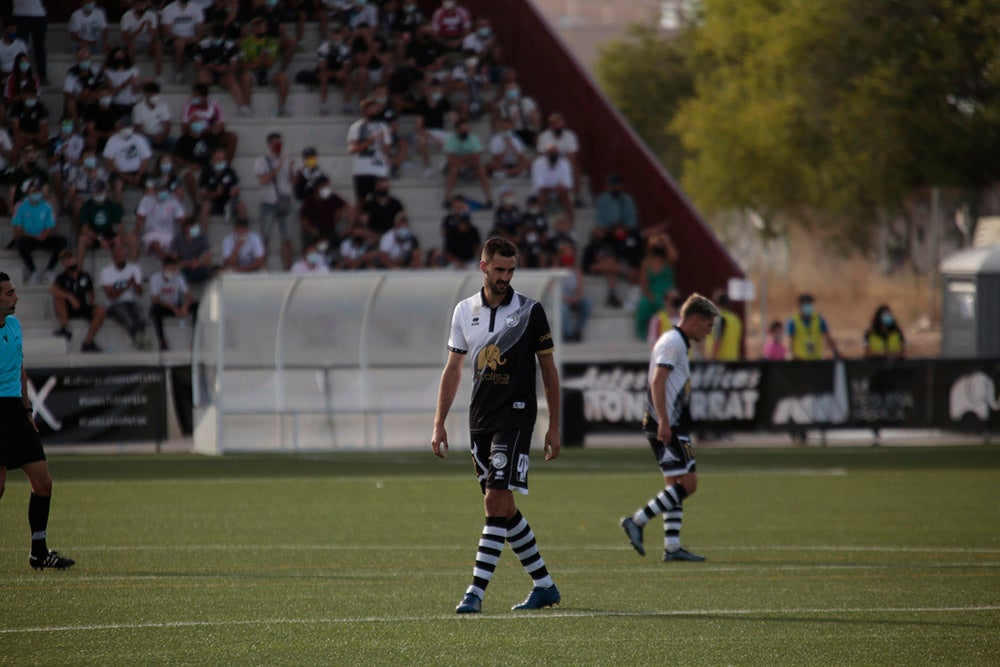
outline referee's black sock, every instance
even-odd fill
[[[42,558],[48,554],[46,539],[46,532],[51,500],[51,496],[41,496],[31,493],[28,508],[29,525],[32,533],[31,544],[31,556]]]
[[[686,490],[679,482],[665,488],[644,506],[635,512],[633,519],[638,526],[645,526],[653,517],[681,507],[682,502],[688,495]]]
[[[472,593],[483,599],[486,588],[492,577],[501,554],[506,538],[508,521],[506,517],[492,517],[488,516],[485,520],[485,524],[478,547],[473,573],[473,582],[468,588],[466,593]]]

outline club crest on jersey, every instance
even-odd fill
[[[516,326],[519,321],[519,317],[515,312],[506,316],[505,321],[508,328]]]
[[[501,352],[498,346],[490,344],[484,347],[479,353],[477,357],[477,370],[481,370],[485,368],[495,371],[501,366],[505,364],[507,360],[501,356]]]
[[[493,467],[497,469],[501,469],[505,468],[508,462],[507,454],[500,452],[493,454],[491,458],[491,463]]]

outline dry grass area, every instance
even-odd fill
[[[767,318],[786,320],[797,308],[797,296],[805,291],[814,295],[817,309],[825,318],[843,356],[858,358],[863,354],[862,338],[878,305],[887,304],[894,312],[907,340],[907,354],[911,357],[937,357],[940,352],[940,298],[937,286],[931,299],[930,277],[907,270],[888,276],[882,276],[874,260],[858,256],[843,257],[829,251],[829,243],[801,231],[793,231],[790,240],[790,253],[787,272],[782,274],[770,273],[766,276],[768,288]],[[748,357],[755,358],[760,356],[761,343],[760,302],[756,301],[748,307],[747,347]],[[762,275],[758,271],[750,275],[760,290]]]

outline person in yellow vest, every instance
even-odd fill
[[[706,338],[704,346],[705,352],[709,359],[721,361],[739,361],[742,357],[742,349],[743,323],[739,316],[730,309],[731,302],[726,292],[721,291],[714,293],[714,300],[719,309],[720,314],[711,333]]]
[[[889,306],[883,304],[876,309],[870,327],[864,334],[864,358],[888,361],[905,358],[905,338]]]
[[[788,320],[786,328],[789,341],[789,350],[790,358],[794,360],[819,360],[825,358],[825,351],[824,344],[828,347],[833,358],[840,358],[840,353],[828,329],[827,323],[821,315],[815,312],[814,299],[811,294],[801,294],[798,299],[799,311]]]
[[[685,299],[679,289],[673,287],[664,295],[663,305],[650,320],[647,333],[647,343],[652,347],[661,335],[680,323],[680,308],[683,304]]]

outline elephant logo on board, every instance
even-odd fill
[[[991,411],[1000,411],[1000,398],[993,378],[983,372],[976,372],[958,378],[952,385],[950,390],[949,411],[951,421],[961,421],[968,415],[974,415],[981,421],[985,422],[989,420]]]

